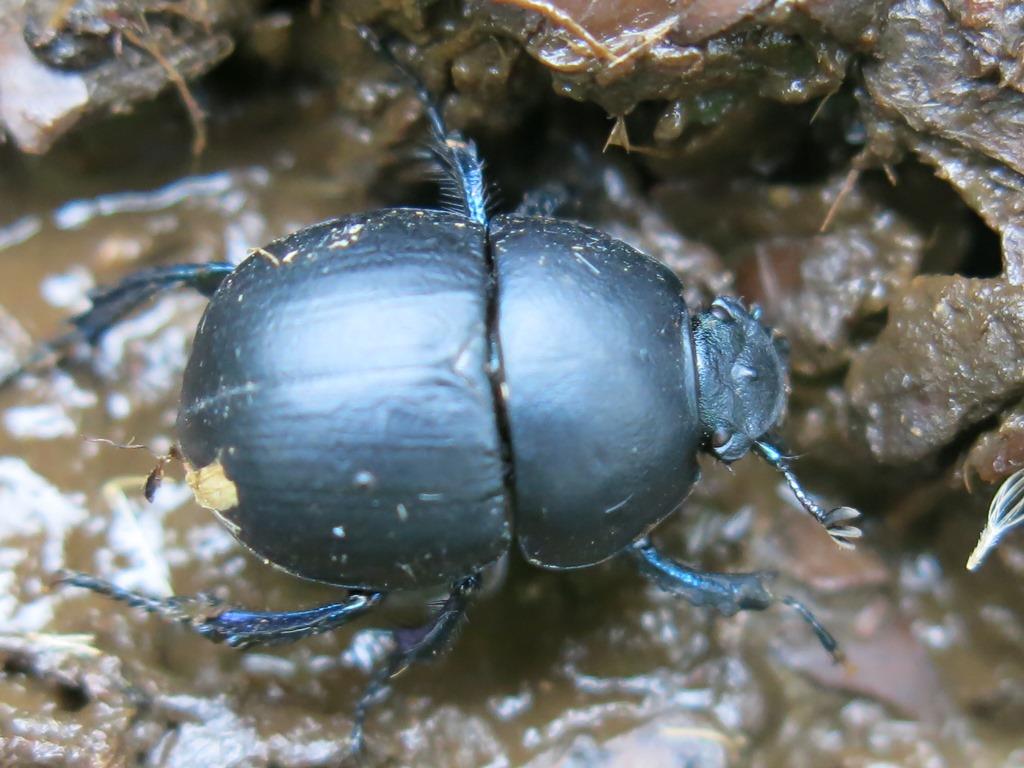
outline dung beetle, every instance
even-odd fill
[[[391,650],[356,707],[351,745],[359,749],[366,712],[401,670],[446,648],[487,568],[514,547],[537,568],[575,570],[627,554],[659,587],[727,615],[774,604],[765,573],[702,573],[664,555],[647,540],[648,532],[680,506],[698,479],[698,451],[732,463],[752,450],[780,470],[802,504],[843,547],[860,535],[852,508],[822,509],[801,488],[772,434],[786,409],[788,369],[784,345],[755,309],[721,296],[704,312],[690,313],[675,275],[660,263],[596,229],[552,217],[536,199],[511,215],[488,216],[481,160],[473,142],[448,129],[428,93],[367,28],[361,36],[409,78],[424,104],[434,146],[458,203],[458,210],[388,209],[321,222],[253,250],[242,263],[181,264],[144,270],[92,295],[92,308],[72,319],[72,332],[43,346],[29,363],[61,355],[74,343],[92,342],[147,299],[168,288],[186,285],[210,297],[185,370],[177,426],[180,451],[196,501],[214,512],[242,544],[266,562],[298,577],[347,589],[344,600],[304,610],[269,612],[214,607],[200,598],[144,596],[86,574],[66,573],[61,579],[181,623],[208,639],[241,648],[289,641],[334,629],[375,608],[390,592],[435,586],[447,589],[447,597],[424,627],[391,631]],[[800,602],[783,597],[812,627],[826,650],[837,656],[835,640]]]

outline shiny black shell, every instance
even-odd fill
[[[257,250],[220,284],[200,324],[185,375],[178,424],[182,452],[193,470],[217,468],[232,487],[231,503],[209,503],[242,543],[270,563],[298,576],[353,588],[398,589],[446,583],[499,559],[516,537],[523,554],[537,566],[559,569],[589,566],[615,554],[678,507],[697,478],[696,454],[700,443],[695,363],[689,317],[678,280],[665,267],[596,230],[560,220],[496,217],[488,231],[457,214],[397,208],[317,224]]]
[[[520,550],[534,565],[565,569],[591,565],[613,556],[680,505],[698,477],[697,455],[701,434],[698,421],[695,355],[689,316],[678,279],[665,266],[597,230],[561,220],[499,217],[492,223],[490,240],[499,285],[497,331],[502,353],[515,482],[515,526]]]
[[[201,320],[185,374],[178,422],[181,450],[192,467],[205,467],[218,460],[237,489],[238,504],[218,512],[239,541],[274,565],[302,577],[352,587],[399,588],[443,582],[489,563],[506,551],[511,540],[501,445],[488,373],[487,292],[489,273],[484,257],[484,228],[460,217],[431,211],[392,210],[324,222],[270,244],[245,260],[219,287]]]

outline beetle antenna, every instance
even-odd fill
[[[840,664],[845,662],[845,656],[839,648],[835,638],[816,617],[807,606],[792,596],[783,596],[782,602],[796,611],[812,629],[822,646],[832,658],[834,663]]]
[[[764,440],[756,440],[753,445],[758,454],[781,473],[800,504],[809,513],[823,526],[838,546],[844,549],[853,549],[855,545],[853,540],[860,538],[862,533],[858,527],[850,522],[860,517],[861,513],[855,509],[847,506],[837,507],[827,511],[816,502],[806,491],[788,464],[787,458],[781,449]]]

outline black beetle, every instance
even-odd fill
[[[358,749],[366,710],[401,669],[446,647],[487,567],[515,545],[532,565],[558,570],[586,567],[625,552],[662,588],[726,614],[772,605],[766,573],[726,574],[698,572],[660,554],[645,535],[679,506],[698,478],[697,455],[701,449],[728,463],[754,450],[783,472],[800,501],[843,547],[859,535],[848,507],[826,512],[807,497],[770,434],[782,417],[787,397],[787,361],[778,337],[737,300],[721,296],[704,312],[690,315],[676,277],[663,265],[595,229],[550,217],[533,204],[515,214],[487,218],[482,169],[474,143],[447,129],[425,90],[403,69],[417,88],[460,205],[457,211],[390,209],[321,222],[255,250],[238,267],[225,263],[177,265],[141,271],[92,296],[92,309],[72,319],[75,331],[43,347],[44,356],[58,355],[78,340],[94,342],[116,322],[160,290],[185,284],[210,296],[185,372],[177,431],[195,500],[217,514],[241,543],[269,563],[297,576],[347,588],[346,600],[306,610],[276,613],[216,608],[198,598],[150,598],[84,574],[65,574],[61,579],[181,622],[209,639],[238,647],[284,642],[335,628],[375,607],[391,591],[445,584],[450,594],[426,627],[392,632],[393,649],[358,704],[352,742]],[[825,648],[836,656],[835,642],[804,606],[784,597],[812,626]],[[362,28],[363,38],[388,57],[372,33]]]

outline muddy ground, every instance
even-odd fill
[[[780,586],[812,605],[846,649],[848,665],[833,665],[795,614],[779,609],[725,619],[694,609],[644,584],[626,561],[568,574],[540,573],[512,557],[504,586],[474,608],[452,654],[401,676],[396,693],[370,716],[366,764],[443,766],[1024,766],[1024,535],[1010,536],[977,574],[963,569],[997,483],[1024,465],[1024,201],[1024,5],[928,0],[840,2],[648,3],[634,16],[613,2],[395,3],[97,2],[29,4],[0,0],[0,281],[0,369],[7,369],[87,303],[87,290],[142,266],[182,261],[241,260],[250,248],[320,219],[386,205],[430,204],[436,193],[419,159],[426,134],[417,103],[389,66],[368,55],[346,20],[367,20],[405,40],[397,50],[443,98],[448,119],[481,142],[499,210],[513,208],[524,192],[545,186],[567,195],[569,215],[603,227],[677,269],[694,307],[723,291],[758,301],[792,344],[793,390],[785,431],[805,483],[827,500],[863,509],[865,537],[855,553],[840,553],[796,505],[779,477],[754,458],[727,468],[706,460],[702,483],[657,540],[677,555],[716,570],[777,569]],[[86,570],[153,594],[205,592],[253,608],[285,608],[335,599],[338,592],[277,573],[246,553],[191,495],[174,467],[151,505],[142,500],[141,480],[172,443],[179,380],[203,299],[182,292],[157,301],[60,368],[22,378],[0,396],[0,766],[332,766],[344,763],[354,702],[364,684],[373,622],[273,650],[236,652],[78,590],[48,588],[59,568]],[[392,625],[417,619],[411,608],[381,618]]]

